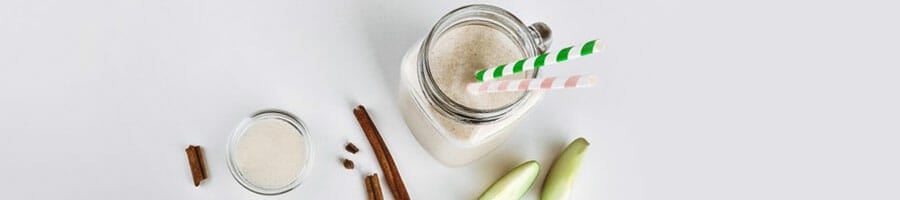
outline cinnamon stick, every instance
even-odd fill
[[[378,173],[374,173],[376,174],[372,174],[372,179],[370,179],[372,182],[372,189],[376,190],[375,191],[375,198],[377,198],[379,200],[384,200],[384,195],[385,194],[381,193],[381,181],[378,180]]]
[[[395,199],[402,200],[411,200],[403,182],[396,165],[383,139],[377,129],[374,123],[363,106],[359,104],[353,111],[374,152],[385,177],[385,179],[390,190]]]
[[[368,200],[377,200],[376,195],[374,188],[374,185],[372,185],[371,176],[370,174],[369,176],[365,176],[364,181],[364,182],[366,189]]]
[[[188,158],[193,180],[195,187],[198,187],[201,181],[207,178],[206,166],[205,160],[203,156],[202,150],[199,146],[193,145],[189,145],[189,147],[185,149]]]
[[[365,175],[365,180],[364,180],[367,192],[368,198],[370,200],[383,200],[383,194],[380,186],[380,182],[378,178],[378,174],[374,172],[374,174],[366,176]]]

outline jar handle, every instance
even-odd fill
[[[552,32],[548,25],[542,22],[537,22],[528,27],[530,30],[530,32],[535,41],[539,50],[543,53],[548,50],[552,42]]]

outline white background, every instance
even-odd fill
[[[430,157],[409,133],[395,104],[400,56],[446,12],[469,2],[427,1],[326,1],[272,0],[250,1],[222,0],[0,0],[0,199],[364,199],[362,176],[339,166],[338,158],[348,156],[364,168],[377,169],[371,151],[351,113],[352,106],[365,103],[382,131],[414,199],[472,199],[509,168],[532,158],[544,165],[540,181],[555,156],[569,140],[581,136],[592,142],[574,190],[573,199],[900,199],[900,74],[897,3],[885,0],[842,1],[828,0],[651,0],[521,1],[493,2],[519,15],[527,23],[546,21],[554,31],[554,49],[599,37],[608,44],[602,54],[545,71],[549,76],[592,72],[600,77],[599,88],[550,92],[507,143],[484,159],[462,168],[446,168]],[[279,108],[299,115],[310,127],[318,151],[312,174],[300,188],[278,197],[261,197],[244,190],[231,177],[224,162],[224,143],[240,119],[264,108]],[[192,186],[184,149],[190,143],[205,147],[211,177],[198,188]],[[362,154],[347,155],[341,145],[348,140],[361,146]],[[537,199],[540,183],[525,199]]]

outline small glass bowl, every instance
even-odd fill
[[[277,195],[285,193],[294,189],[300,186],[304,178],[309,171],[312,165],[314,152],[313,151],[311,139],[304,123],[297,118],[287,112],[275,110],[265,110],[257,113],[248,118],[244,119],[235,130],[227,145],[227,152],[226,161],[233,178],[243,187],[252,192],[262,195]],[[248,128],[255,123],[265,119],[275,119],[284,121],[292,125],[304,139],[306,150],[306,158],[305,163],[293,181],[283,187],[275,188],[267,188],[256,186],[244,177],[240,170],[237,162],[234,157],[236,154],[238,143]]]

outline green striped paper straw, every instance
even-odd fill
[[[493,68],[486,69],[476,72],[475,76],[476,80],[480,82],[498,79],[502,77],[523,72],[540,68],[550,65],[563,62],[585,56],[591,55],[600,50],[602,44],[599,40],[591,40],[580,46],[576,50],[576,46],[570,46],[562,49],[556,52],[545,53],[538,56],[519,60],[515,62],[497,66]]]

